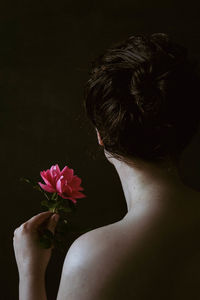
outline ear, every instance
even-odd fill
[[[104,146],[103,142],[102,141],[99,133],[97,129],[96,129],[98,141],[99,145]]]

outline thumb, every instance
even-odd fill
[[[52,231],[53,234],[55,231],[56,226],[60,216],[58,215],[60,214],[53,214],[50,218],[48,224],[47,223],[47,228],[51,231]]]

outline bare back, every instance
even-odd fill
[[[139,225],[136,220],[125,220],[100,228],[99,233],[104,230],[104,241],[108,248],[107,260],[109,265],[111,277],[112,286],[110,286],[110,294],[105,296],[105,299],[111,299],[116,300],[120,299],[133,300],[154,299],[171,300],[200,299],[200,198],[200,192],[191,190],[190,197],[184,200],[181,207],[176,206],[162,218],[157,222],[150,224],[141,223]]]

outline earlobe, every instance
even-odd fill
[[[99,133],[97,129],[96,129],[98,141],[99,145],[104,146],[103,142],[102,141]]]

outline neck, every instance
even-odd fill
[[[169,204],[169,200],[176,191],[186,189],[186,187],[181,180],[177,168],[170,161],[165,164],[161,166],[156,164],[151,163],[141,162],[137,164],[131,165],[116,159],[110,156],[106,153],[107,158],[114,166],[119,176],[122,186],[127,205],[128,212],[127,215],[135,214],[139,212],[143,214],[149,213],[153,211],[157,211],[165,207]]]

